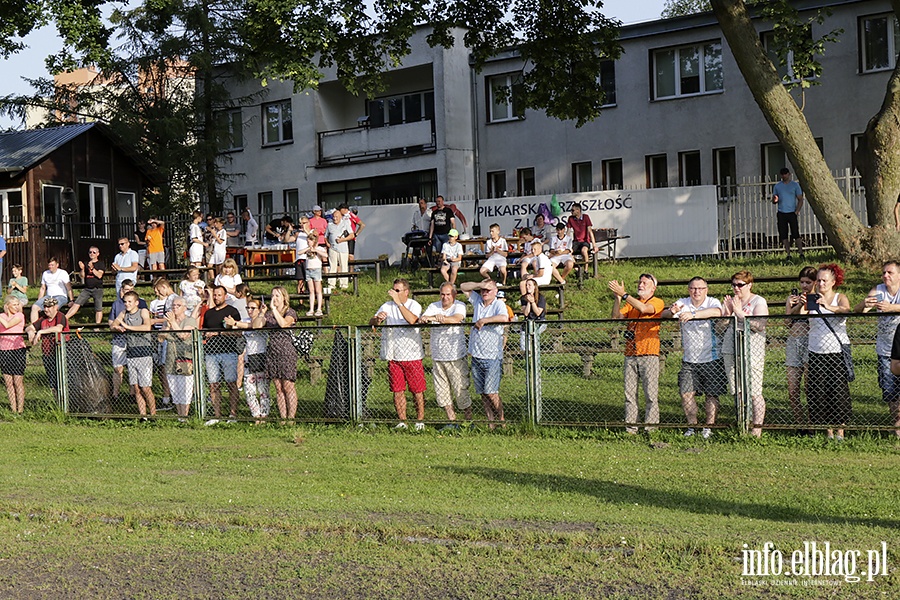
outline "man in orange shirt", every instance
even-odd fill
[[[147,219],[147,226],[148,228],[145,237],[147,243],[148,261],[150,270],[165,270],[165,250],[163,240],[164,222],[158,219]]]
[[[652,274],[641,274],[638,281],[637,294],[633,296],[627,293],[623,283],[615,280],[608,282],[608,287],[615,297],[612,313],[613,319],[629,319],[625,336],[626,343],[624,368],[625,412],[626,432],[633,434],[637,433],[637,427],[631,424],[637,423],[639,417],[638,394],[638,381],[642,384],[645,395],[645,424],[650,425],[659,423],[658,387],[660,362],[659,319],[665,308],[664,302],[654,296],[657,286],[657,279]],[[645,323],[638,322],[642,319],[655,319]],[[647,427],[648,432],[654,428]]]

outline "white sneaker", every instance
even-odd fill
[[[712,430],[709,428],[703,428],[701,432],[701,436],[705,439],[709,439],[710,438],[712,434]]]
[[[236,419],[232,418],[226,421],[227,424],[236,424],[238,421]]]
[[[396,430],[404,430],[409,428],[405,422],[400,422],[393,428]]]
[[[209,420],[204,423],[205,426],[212,426],[217,424],[220,422],[219,419],[214,418]]]
[[[416,432],[417,431],[423,431],[425,428],[425,424],[422,422],[416,422],[414,427]]]
[[[690,437],[694,435],[695,431],[693,428],[688,428],[684,433],[684,437]]]

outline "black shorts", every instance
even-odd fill
[[[306,260],[304,259],[302,260],[297,260],[295,263],[294,280],[299,281],[306,281]]]
[[[95,312],[101,312],[103,309],[103,288],[84,288],[80,293],[78,297],[75,301],[76,305],[83,306],[93,297]]]
[[[572,253],[575,256],[580,256],[582,248],[587,248],[589,254],[592,250],[590,242],[579,242],[575,241],[577,242],[573,242],[573,246]]]
[[[777,224],[780,240],[785,240],[789,238],[788,231],[790,227],[790,239],[793,240],[800,239],[799,231],[798,218],[797,214],[793,212],[787,213],[777,212]]]
[[[0,351],[0,370],[5,375],[24,375],[26,366],[26,360],[27,352],[26,348],[21,348],[17,349]]]
[[[355,254],[355,238],[354,240],[350,240],[346,243],[348,243],[348,254],[353,255]]]

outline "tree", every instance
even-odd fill
[[[709,0],[666,0],[661,16],[664,19],[694,14],[711,10]]]
[[[892,254],[900,239],[893,227],[893,209],[900,191],[900,130],[896,126],[900,113],[900,62],[895,69],[888,85],[883,106],[869,123],[860,153],[863,179],[869,211],[870,228],[866,228],[852,210],[833,178],[801,110],[783,85],[774,66],[767,56],[749,16],[744,0],[710,0],[713,10],[745,81],[767,122],[780,142],[804,187],[808,202],[826,233],[829,241],[842,258],[858,263],[878,261]],[[893,11],[900,16],[900,0],[892,0]]]

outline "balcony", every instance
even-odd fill
[[[319,144],[318,166],[329,166],[390,159],[435,152],[435,139],[432,120],[420,121],[375,127],[364,125],[352,128],[322,132],[318,134]]]

